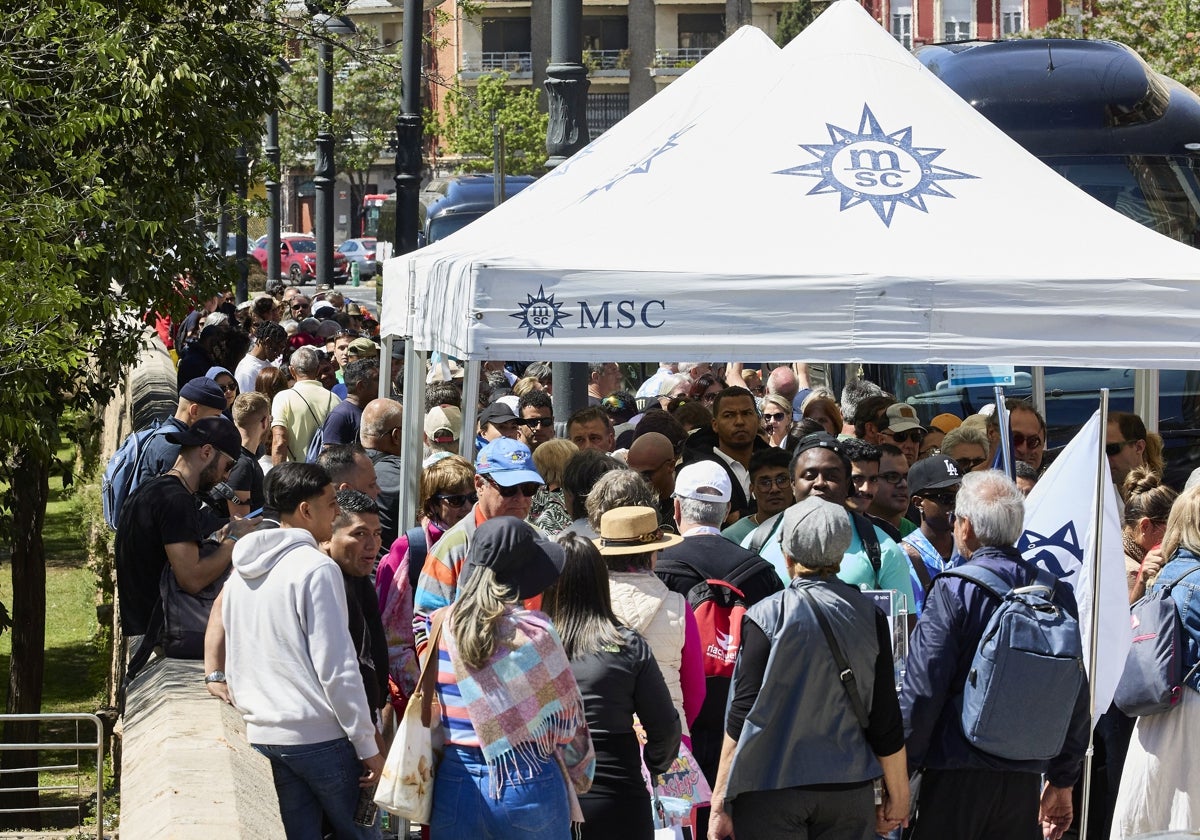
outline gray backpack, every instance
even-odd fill
[[[1182,579],[1199,570],[1197,566],[1162,587],[1147,593],[1130,608],[1133,639],[1114,697],[1115,704],[1125,714],[1133,717],[1159,714],[1175,708],[1181,700],[1183,685],[1200,664],[1194,665],[1185,676],[1186,637],[1171,590]]]
[[[1035,583],[1012,589],[1001,577],[980,566],[969,564],[941,573],[968,579],[1001,600],[978,643],[962,696],[961,723],[966,739],[975,747],[994,756],[1017,761],[1047,760],[1060,754],[1084,677],[1083,651],[1078,621],[1052,601],[1057,578],[1038,568]]]

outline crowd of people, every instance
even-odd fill
[[[806,365],[663,364],[634,389],[617,363],[591,364],[587,406],[555,418],[550,365],[484,365],[475,429],[462,430],[462,366],[446,358],[431,363],[423,394],[380,396],[378,346],[345,300],[260,297],[223,320],[202,312],[166,334],[179,354],[179,408],[147,442],[117,525],[118,591],[124,633],[161,643],[181,626],[204,641],[184,654],[204,659],[207,688],[244,712],[249,741],[270,760],[288,838],[379,837],[379,824],[355,811],[379,778],[392,725],[413,694],[424,660],[435,656],[437,706],[445,743],[434,786],[430,837],[559,838],[652,838],[656,819],[654,779],[681,759],[693,762],[713,793],[691,816],[698,837],[783,838],[1059,838],[1077,821],[1078,794],[1092,728],[1087,680],[1051,700],[1067,710],[1070,723],[1046,756],[995,755],[977,745],[961,717],[973,656],[1000,601],[983,586],[943,572],[979,566],[1015,590],[1043,579],[1014,547],[1022,531],[1024,500],[1046,467],[1047,423],[1031,405],[1011,399],[1005,407],[1017,478],[993,469],[1001,436],[998,412],[929,419],[862,379],[837,394],[809,384]],[[1130,601],[1169,585],[1187,635],[1186,665],[1200,661],[1200,576],[1179,580],[1200,565],[1200,489],[1178,493],[1164,483],[1162,441],[1133,414],[1113,414],[1105,436],[1109,467],[1121,494]],[[1200,711],[1200,669],[1191,670],[1180,709],[1135,721],[1110,708],[1095,731],[1098,757],[1091,836],[1123,838],[1154,830],[1200,827],[1200,773],[1180,743]],[[401,460],[402,400],[423,401],[423,461]],[[400,521],[400,484],[412,470],[420,473],[417,518]],[[1071,587],[1058,581],[1048,597],[1067,616],[1079,613]],[[898,609],[887,617],[862,590],[891,592]],[[731,625],[714,630],[713,605],[736,603]],[[897,636],[907,636],[905,663],[893,660]]]

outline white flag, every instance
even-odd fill
[[[1097,639],[1096,674],[1089,674],[1094,692],[1093,724],[1109,708],[1131,644],[1131,629],[1122,537],[1117,494],[1110,475],[1107,458],[1097,458],[1105,442],[1098,410],[1066,447],[1039,480],[1027,500],[1024,533],[1018,546],[1024,557],[1061,578],[1073,588],[1078,605],[1086,666],[1089,662],[1093,631]],[[1092,535],[1097,501],[1103,509],[1099,564],[1092,555]],[[1092,604],[1093,579],[1098,568],[1100,581],[1098,604]],[[1100,499],[1096,499],[1098,460],[1101,468]]]

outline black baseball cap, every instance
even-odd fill
[[[474,531],[468,548],[467,567],[460,583],[464,585],[472,567],[480,566],[491,568],[500,583],[513,587],[521,600],[536,597],[559,578],[565,563],[565,551],[558,543],[547,539],[527,523],[514,517],[501,516],[487,520]]]
[[[165,437],[169,442],[184,446],[194,446],[211,445],[235,461],[241,456],[241,437],[235,425],[226,417],[219,415],[198,420],[186,430],[168,433]]]

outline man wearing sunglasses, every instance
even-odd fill
[[[520,423],[520,438],[533,452],[541,444],[556,437],[551,395],[543,391],[535,390],[522,395],[518,403],[517,412]]]
[[[676,483],[676,475],[675,470],[676,456],[673,444],[666,436],[656,432],[649,432],[636,437],[626,455],[626,462],[630,468],[641,475],[654,489],[658,495],[659,501],[658,509],[660,522],[670,524],[677,530],[678,526],[674,517],[675,504],[673,499]]]
[[[962,560],[955,547],[953,534],[956,493],[961,484],[963,472],[952,458],[941,454],[935,454],[918,462],[909,473],[909,488],[920,519],[919,528],[908,534],[901,544],[910,561],[910,576],[913,588],[916,612],[919,616],[934,577],[942,572],[959,564]]]
[[[883,418],[883,426],[878,431],[881,444],[891,444],[902,452],[909,466],[918,460],[922,442],[927,430],[920,425],[914,407],[904,403],[893,403],[887,409]]]
[[[1015,460],[1023,461],[1040,473],[1045,450],[1046,438],[1046,427],[1044,419],[1033,407],[1017,399],[1008,399],[1005,406],[1008,413],[1013,456]],[[994,412],[987,419],[987,434],[991,446],[988,456],[994,460],[999,444],[999,420]]]
[[[523,520],[528,516],[533,497],[545,482],[535,469],[529,447],[519,441],[501,437],[486,444],[476,456],[474,485],[478,500],[471,511],[452,527],[430,549],[420,576],[415,596],[415,614],[419,616],[429,615],[456,600],[458,593],[458,583],[471,539],[480,524],[497,516],[511,516]]]

